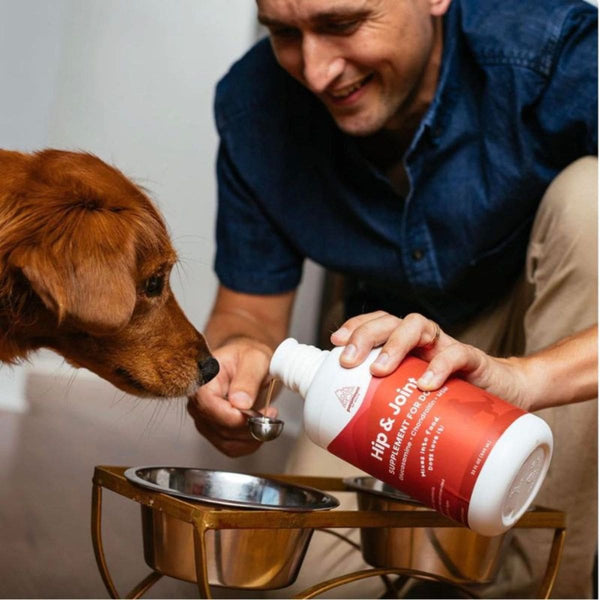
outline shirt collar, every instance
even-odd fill
[[[458,3],[453,2],[444,18],[444,36],[441,69],[436,92],[430,105],[423,118],[407,154],[415,147],[418,140],[425,130],[429,130],[431,139],[435,143],[447,128],[458,93],[459,81],[457,59],[457,48],[458,42],[456,34],[457,29],[454,25],[454,21],[459,18],[458,14],[459,10]]]

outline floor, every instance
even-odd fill
[[[242,471],[281,472],[289,440],[285,436],[264,446],[254,457],[234,460],[222,456],[197,434],[185,412],[184,401],[143,401],[125,397],[105,382],[80,376],[66,378],[32,374],[26,379],[26,395],[30,408],[24,413],[0,410],[0,598],[102,598],[107,596],[96,566],[90,537],[91,480],[95,465],[179,465]],[[143,561],[139,505],[106,490],[103,496],[103,533],[107,561],[118,590],[124,595],[150,571]],[[164,577],[145,597],[197,598],[195,585]],[[215,589],[214,597],[238,597],[240,593]]]

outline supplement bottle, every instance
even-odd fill
[[[343,368],[339,362],[342,347],[324,351],[289,338],[276,349],[270,364],[270,374],[305,398],[304,423],[307,434],[312,441],[340,458],[409,495],[426,505],[486,536],[498,535],[509,529],[525,512],[541,486],[550,462],[553,443],[551,430],[543,420],[459,378],[450,378],[441,389],[430,392],[422,392],[415,383],[426,369],[427,363],[409,355],[393,373],[385,377],[373,377],[368,369],[381,350],[375,348],[362,364],[352,369]]]

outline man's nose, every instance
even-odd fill
[[[344,66],[344,59],[337,54],[334,46],[318,36],[314,36],[306,35],[303,40],[302,50],[303,54],[303,74],[305,83],[308,88],[315,93],[321,93],[342,73]]]

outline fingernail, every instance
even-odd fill
[[[247,409],[252,407],[254,400],[248,393],[241,391],[237,391],[229,395],[229,402],[237,408]]]
[[[432,370],[427,370],[419,379],[417,382],[417,385],[422,388],[426,388],[431,386],[434,382],[435,378],[435,374]]]
[[[347,361],[352,361],[355,357],[357,354],[357,347],[352,344],[348,344],[350,345],[347,345],[342,353],[341,358],[342,358]]]
[[[342,327],[332,333],[331,335],[332,339],[334,337],[342,339],[346,339],[347,338],[349,334],[349,330],[344,327]]]
[[[376,359],[373,364],[381,367],[385,367],[389,361],[390,357],[389,356],[386,352],[381,352]]]

